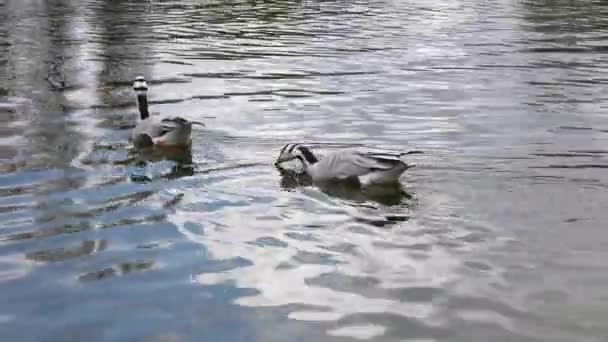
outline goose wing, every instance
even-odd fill
[[[366,153],[355,151],[345,151],[343,152],[335,152],[323,157],[315,168],[316,175],[320,178],[337,178],[342,179],[352,177],[356,177],[364,175],[374,171],[392,169],[403,164],[397,155],[384,154],[380,153]]]
[[[150,117],[146,119],[141,121],[140,121],[133,131],[133,135],[136,136],[144,134],[152,138],[160,137],[182,126],[189,124],[189,122],[183,118],[177,117],[157,118],[159,117]]]
[[[190,123],[189,121],[183,118],[179,117],[165,117],[167,118],[163,118],[160,122],[160,135],[157,136],[162,136],[169,132],[170,132],[183,126],[189,125]]]
[[[160,136],[166,133],[163,128],[160,122],[156,117],[150,117],[146,119],[139,122],[133,130],[132,133],[133,136],[146,135],[152,138]]]
[[[404,163],[401,159],[401,156],[397,154],[386,153],[374,152],[369,152],[365,153],[359,153],[366,162],[375,164],[374,169],[390,169],[395,167]]]
[[[175,116],[176,117],[168,117],[164,118],[161,122],[165,129],[170,130],[180,127],[185,126],[197,125],[202,126],[206,126],[205,124],[199,121],[196,121],[185,119],[184,118]]]

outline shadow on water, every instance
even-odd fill
[[[81,256],[94,254],[105,250],[108,246],[107,240],[86,240],[81,242],[79,246],[68,248],[49,249],[26,253],[25,257],[27,259],[39,262],[59,262],[74,258],[81,257]]]
[[[79,275],[78,280],[82,282],[96,281],[119,276],[123,276],[136,271],[143,271],[151,269],[154,267],[154,261],[150,260],[144,261],[124,262],[114,265],[110,266],[98,271],[91,272],[87,272]]]

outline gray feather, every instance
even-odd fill
[[[147,135],[152,138],[160,137],[168,133],[177,129],[185,126],[190,125],[189,121],[179,117],[168,117],[162,118],[153,116],[141,121],[140,121],[133,131],[132,135],[133,137],[138,136],[143,134]]]
[[[139,122],[132,132],[133,136],[144,134],[149,136],[153,138],[161,136],[167,133],[167,128],[162,125],[160,121],[157,117],[150,117],[146,119]]]
[[[342,152],[336,152],[326,155],[317,163],[312,166],[310,171],[313,173],[313,177],[319,179],[336,178],[343,179],[351,177],[358,177],[374,171],[383,170],[388,170],[393,169],[406,164],[395,156],[390,157],[386,155],[375,154],[371,153],[364,153],[353,151],[344,151]]]

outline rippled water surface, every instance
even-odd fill
[[[530,0],[226,1],[70,1],[3,0],[0,8],[0,336],[9,341],[602,341],[608,334],[608,212],[608,4],[603,1]],[[402,176],[404,194],[387,196],[345,188],[326,189],[298,184],[280,175],[271,163],[287,142],[306,142],[322,153],[344,147],[364,145],[391,151],[423,150],[425,154],[406,157],[417,165]],[[192,151],[133,151],[128,139],[138,113],[130,85],[138,74],[149,80],[152,111],[205,121],[207,128],[195,127]]]

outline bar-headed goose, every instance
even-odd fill
[[[287,144],[282,148],[276,161],[275,165],[291,160],[298,159],[303,165],[306,173],[310,175],[313,181],[321,182],[335,180],[349,180],[356,179],[362,186],[391,183],[397,182],[401,174],[410,167],[399,158],[405,154],[423,153],[419,151],[412,151],[400,154],[366,152],[362,152],[350,149],[333,152],[324,156],[323,158],[319,158],[312,153],[308,147],[298,144]]]
[[[186,147],[191,144],[191,136],[192,124],[205,125],[201,122],[191,121],[185,119],[177,116],[164,116],[166,117],[150,116],[148,108],[148,101],[147,96],[148,86],[143,76],[138,76],[133,84],[133,89],[137,97],[137,102],[140,115],[140,120],[132,132],[131,138],[135,146],[140,147],[145,147],[154,145],[159,146],[167,146]]]

